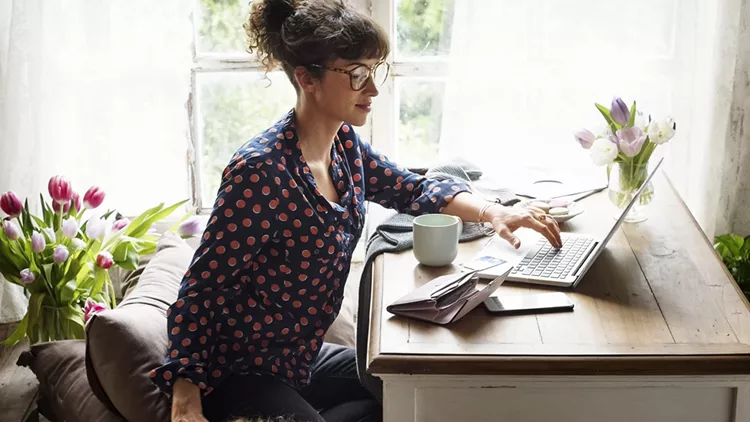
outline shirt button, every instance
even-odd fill
[[[319,249],[315,249],[314,252],[315,255],[318,255],[319,253]]]

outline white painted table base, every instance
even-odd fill
[[[750,376],[684,377],[595,377],[575,376],[545,377],[402,375],[384,374],[379,376],[384,380],[384,422],[546,422],[750,422]]]

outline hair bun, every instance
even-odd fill
[[[264,3],[264,7],[262,9],[262,18],[265,22],[265,27],[268,32],[273,32],[280,33],[285,20],[295,13],[295,0],[261,0],[260,3]]]

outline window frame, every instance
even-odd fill
[[[387,59],[391,64],[391,71],[387,80],[381,87],[370,117],[365,125],[357,130],[364,140],[368,141],[381,152],[390,157],[396,157],[398,153],[397,130],[399,119],[399,99],[395,81],[400,78],[446,78],[448,73],[448,62],[447,57],[399,58],[397,52],[396,21],[396,0],[368,0],[368,9],[372,18],[385,29],[391,41],[391,53]],[[200,11],[200,0],[193,0],[194,10],[192,17],[192,60],[189,91],[186,103],[190,127],[188,133],[189,138],[188,163],[188,174],[192,205],[199,215],[208,215],[212,210],[212,204],[203,203],[202,180],[208,176],[202,173],[201,151],[203,146],[202,127],[200,116],[200,93],[197,88],[197,76],[202,73],[231,72],[263,72],[262,66],[253,55],[247,53],[229,52],[225,53],[203,52],[199,51],[199,30],[202,17]]]

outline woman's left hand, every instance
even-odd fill
[[[497,205],[489,208],[487,211],[494,229],[498,235],[507,241],[517,250],[520,246],[520,240],[512,233],[521,227],[526,227],[534,230],[545,236],[552,246],[558,248],[562,248],[562,243],[559,226],[555,220],[546,216],[542,210],[533,207],[525,209]]]

